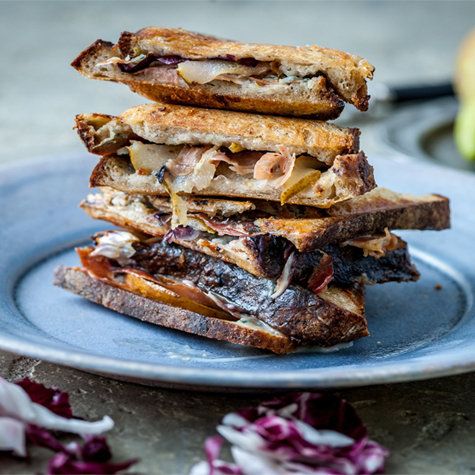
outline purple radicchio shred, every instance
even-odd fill
[[[164,242],[171,243],[176,239],[183,240],[192,240],[196,239],[201,232],[189,226],[184,226],[180,225],[173,229],[168,232],[165,236],[163,240]]]
[[[54,413],[58,415],[69,419],[74,417],[72,411],[69,401],[69,397],[68,393],[60,391],[58,388],[54,387],[50,388],[46,388],[43,384],[34,382],[28,378],[24,378],[22,381],[15,383],[19,386],[22,387],[34,403],[37,403],[45,407]]]
[[[271,463],[279,467],[279,473],[306,473],[342,475],[366,475],[385,472],[385,460],[390,454],[385,448],[369,440],[366,427],[351,406],[345,401],[334,395],[327,394],[293,393],[261,404],[257,408],[251,407],[243,409],[234,414],[227,415],[218,429],[222,435],[235,445],[233,454],[234,458],[241,452],[245,456],[240,458],[240,468],[247,473],[256,469],[256,465],[252,466],[252,459],[260,460],[261,464]],[[222,442],[216,439],[209,441],[205,447],[210,473],[224,473],[219,470],[217,459]]]
[[[85,442],[81,448],[80,446],[80,453],[82,460],[89,462],[106,462],[112,458],[112,454],[110,449],[104,436],[92,435],[84,435]]]
[[[157,54],[148,54],[145,58],[137,63],[118,63],[118,67],[122,72],[131,73],[135,73],[140,71],[148,67],[152,62],[157,61],[163,64],[172,65],[180,63],[187,60],[177,55],[161,56]]]
[[[218,59],[232,61],[236,62],[241,65],[251,67],[255,67],[259,62],[259,60],[255,60],[257,59],[251,57],[247,58],[236,59],[235,55],[227,54],[225,55],[220,55],[215,57],[207,58],[211,60],[214,59]]]
[[[224,474],[229,475],[240,475],[243,473],[241,468],[233,464],[228,463],[218,459],[221,448],[224,441],[224,438],[218,435],[212,437],[208,437],[205,442],[205,453],[209,468],[209,475],[220,475]]]
[[[236,61],[236,57],[235,56],[230,54],[225,54],[227,55],[220,55],[213,58],[208,58],[211,59],[219,59],[223,60]]]
[[[28,442],[34,445],[41,447],[46,448],[54,452],[69,452],[69,450],[64,446],[47,430],[41,427],[32,424],[28,424],[26,431],[26,438]]]
[[[60,452],[52,458],[49,462],[46,475],[65,475],[88,474],[98,475],[107,474],[114,474],[122,470],[128,469],[131,465],[135,464],[138,460],[132,460],[119,463],[112,463],[90,462],[74,460],[72,456],[63,452]]]
[[[84,435],[85,444],[81,445],[75,442],[65,446],[58,441],[47,429],[29,423],[26,428],[26,439],[31,444],[48,449],[57,453],[49,461],[47,475],[58,474],[114,474],[135,464],[139,460],[131,460],[118,463],[107,462],[113,457],[105,437],[96,435]],[[60,391],[57,387],[47,388],[41,384],[26,378],[16,384],[23,388],[33,402],[41,405],[58,415],[65,418],[78,418],[73,416],[68,393]]]

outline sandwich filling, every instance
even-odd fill
[[[187,224],[186,203],[177,194],[181,192],[191,193],[205,189],[210,185],[212,180],[222,175],[215,176],[220,163],[226,164],[229,170],[239,175],[248,175],[255,180],[266,180],[266,186],[279,190],[282,205],[292,197],[309,186],[317,183],[325,171],[325,164],[306,156],[291,154],[284,145],[277,145],[278,152],[274,153],[243,150],[239,145],[233,143],[229,148],[214,146],[173,146],[143,143],[138,141],[132,141],[130,146],[118,151],[119,155],[128,153],[132,165],[138,175],[151,175],[156,176],[158,183],[164,186],[171,196],[173,207],[172,225]],[[332,189],[326,189],[327,195],[331,194]]]
[[[136,78],[148,81],[169,84],[183,88],[188,88],[206,84],[218,86],[223,82],[238,84],[243,90],[268,89],[273,93],[277,93],[280,89],[288,89],[302,85],[308,90],[319,90],[326,86],[327,80],[324,71],[314,71],[312,67],[307,71],[300,71],[283,65],[278,61],[260,61],[253,58],[236,59],[233,55],[229,54],[223,57],[195,60],[176,55],[161,55],[153,52],[132,57],[128,56],[124,59],[116,56],[109,59],[95,64],[94,69],[97,74],[101,74],[101,68],[113,64],[123,73],[132,75]],[[330,84],[329,89],[334,93],[334,87]],[[344,104],[340,100],[339,108]],[[368,107],[365,103],[362,108]]]
[[[263,197],[280,200],[281,205],[290,202],[311,201],[316,206],[325,208],[349,198],[366,192],[376,187],[372,171],[363,154],[337,156],[331,168],[310,156],[291,154],[285,146],[279,144],[277,152],[263,152],[242,150],[235,143],[228,148],[215,146],[163,145],[133,141],[129,145],[118,150],[117,154],[104,157],[96,167],[91,178],[91,186],[111,186],[124,191],[167,194],[171,197],[173,215],[172,226],[188,225],[187,204],[182,195],[195,194],[250,196]]]

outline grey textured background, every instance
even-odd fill
[[[85,80],[68,65],[80,51],[98,38],[115,41],[122,30],[134,31],[144,26],[154,25],[180,27],[246,41],[291,44],[317,44],[345,50],[365,57],[376,66],[375,80],[392,84],[442,81],[451,78],[455,51],[461,39],[475,24],[475,3],[471,1],[420,1],[244,2],[139,2],[72,2],[0,2],[0,164],[37,156],[78,151],[83,148],[72,129],[74,114],[94,111],[115,114],[145,101],[119,85]],[[70,392],[75,413],[91,420],[108,413],[117,423],[109,438],[117,460],[140,457],[142,462],[133,470],[140,473],[186,474],[191,464],[203,458],[202,445],[206,436],[211,435],[223,415],[240,407],[257,403],[269,395],[221,395],[154,389],[119,382],[19,356],[0,353],[0,375],[12,381],[27,376]],[[470,374],[438,380],[346,390],[340,393],[353,403],[369,427],[371,437],[389,448],[393,454],[387,472],[398,474],[474,473],[475,407],[473,403],[474,375]],[[22,461],[0,456],[0,473],[36,473],[43,470],[49,453],[36,449],[30,461]],[[366,152],[378,151],[378,142],[372,131],[376,118],[362,121],[355,116],[353,126],[362,125],[362,147]]]

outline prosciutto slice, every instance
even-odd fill
[[[171,174],[175,176],[185,176],[190,174],[194,169],[199,162],[203,154],[207,149],[202,147],[192,147],[188,145],[185,145],[180,152],[176,158],[167,162],[166,167]]]
[[[235,153],[230,157],[225,153],[220,151],[213,157],[212,161],[222,161],[230,165],[229,168],[240,175],[244,175],[253,173],[256,164],[260,159],[262,155],[261,152],[246,151]]]
[[[296,157],[295,153],[291,155],[288,149],[283,145],[279,145],[277,146],[279,153],[267,153],[262,156],[256,164],[254,170],[254,179],[262,180],[263,179],[272,179],[278,167],[283,175],[272,184],[276,188],[283,186],[288,179],[289,179],[295,164]]]

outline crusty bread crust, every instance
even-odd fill
[[[302,76],[315,75],[319,72],[324,74],[341,97],[361,110],[367,110],[368,102],[366,80],[372,80],[374,68],[368,61],[356,55],[352,55],[339,50],[314,46],[299,47],[265,44],[254,44],[223,40],[209,36],[180,29],[149,27],[141,30],[136,33],[123,32],[119,40],[118,45],[123,55],[135,56],[141,53],[156,53],[164,56],[169,55],[178,55],[193,60],[221,57],[232,55],[237,60],[242,59],[253,58],[259,61],[278,62],[293,75],[298,75]]]
[[[82,139],[90,152],[102,155],[113,152],[114,140],[118,140],[115,150],[123,146],[122,136],[127,136],[132,140],[137,136],[152,143],[174,145],[186,144],[191,145],[212,145],[229,147],[233,143],[240,145],[243,149],[261,151],[278,151],[277,145],[285,145],[291,153],[309,155],[330,166],[338,155],[359,153],[359,129],[345,128],[324,122],[293,118],[275,117],[231,111],[206,109],[175,105],[167,105],[156,103],[133,107],[116,118],[105,116],[102,122],[98,121],[98,114],[85,114],[76,116],[76,123]]]
[[[340,343],[352,341],[369,335],[364,312],[364,286],[356,284],[344,289],[334,286],[318,295],[308,292],[303,293],[302,298],[308,298],[308,305],[297,311],[284,305],[280,308],[276,303],[276,312],[272,315],[264,312],[260,319],[282,334],[245,326],[232,321],[203,316],[190,311],[170,306],[113,286],[90,277],[87,272],[78,268],[65,267],[61,265],[56,268],[54,284],[108,308],[148,322],[216,339],[270,350],[279,354],[283,354],[296,348],[298,344],[315,344],[325,347],[333,346]],[[293,285],[287,290],[292,292]]]
[[[211,108],[224,109],[265,114],[302,117],[321,120],[333,120],[339,117],[344,107],[344,103],[337,95],[324,76],[317,77],[311,82],[303,82],[287,87],[279,86],[278,90],[267,87],[256,87],[251,90],[244,90],[240,85],[225,81],[218,81],[208,84],[189,86],[166,82],[166,80],[148,77],[144,74],[130,74],[122,72],[115,64],[108,64],[98,65],[116,57],[122,57],[121,53],[111,43],[98,40],[81,53],[71,64],[76,69],[87,78],[117,82],[126,85],[134,92],[153,101],[174,104],[185,104]]]
[[[208,317],[189,311],[167,305],[107,284],[92,278],[83,270],[60,265],[55,270],[55,276],[54,285],[61,287],[93,302],[123,314],[151,323],[205,337],[268,350],[278,354],[284,354],[295,349],[297,345],[291,338],[255,328],[250,328],[231,321]]]
[[[307,96],[311,97],[312,101],[294,91],[285,96],[262,94],[258,96],[243,92],[239,86],[233,83],[217,85],[199,85],[192,88],[184,88],[177,85],[147,81],[139,76],[132,77],[118,81],[126,85],[134,92],[153,101],[174,104],[189,104],[207,108],[224,109],[270,115],[289,116],[311,119],[316,119],[324,121],[337,119],[344,108],[343,104],[332,90],[328,88],[324,77],[319,78],[319,85],[310,91],[305,91]]]

